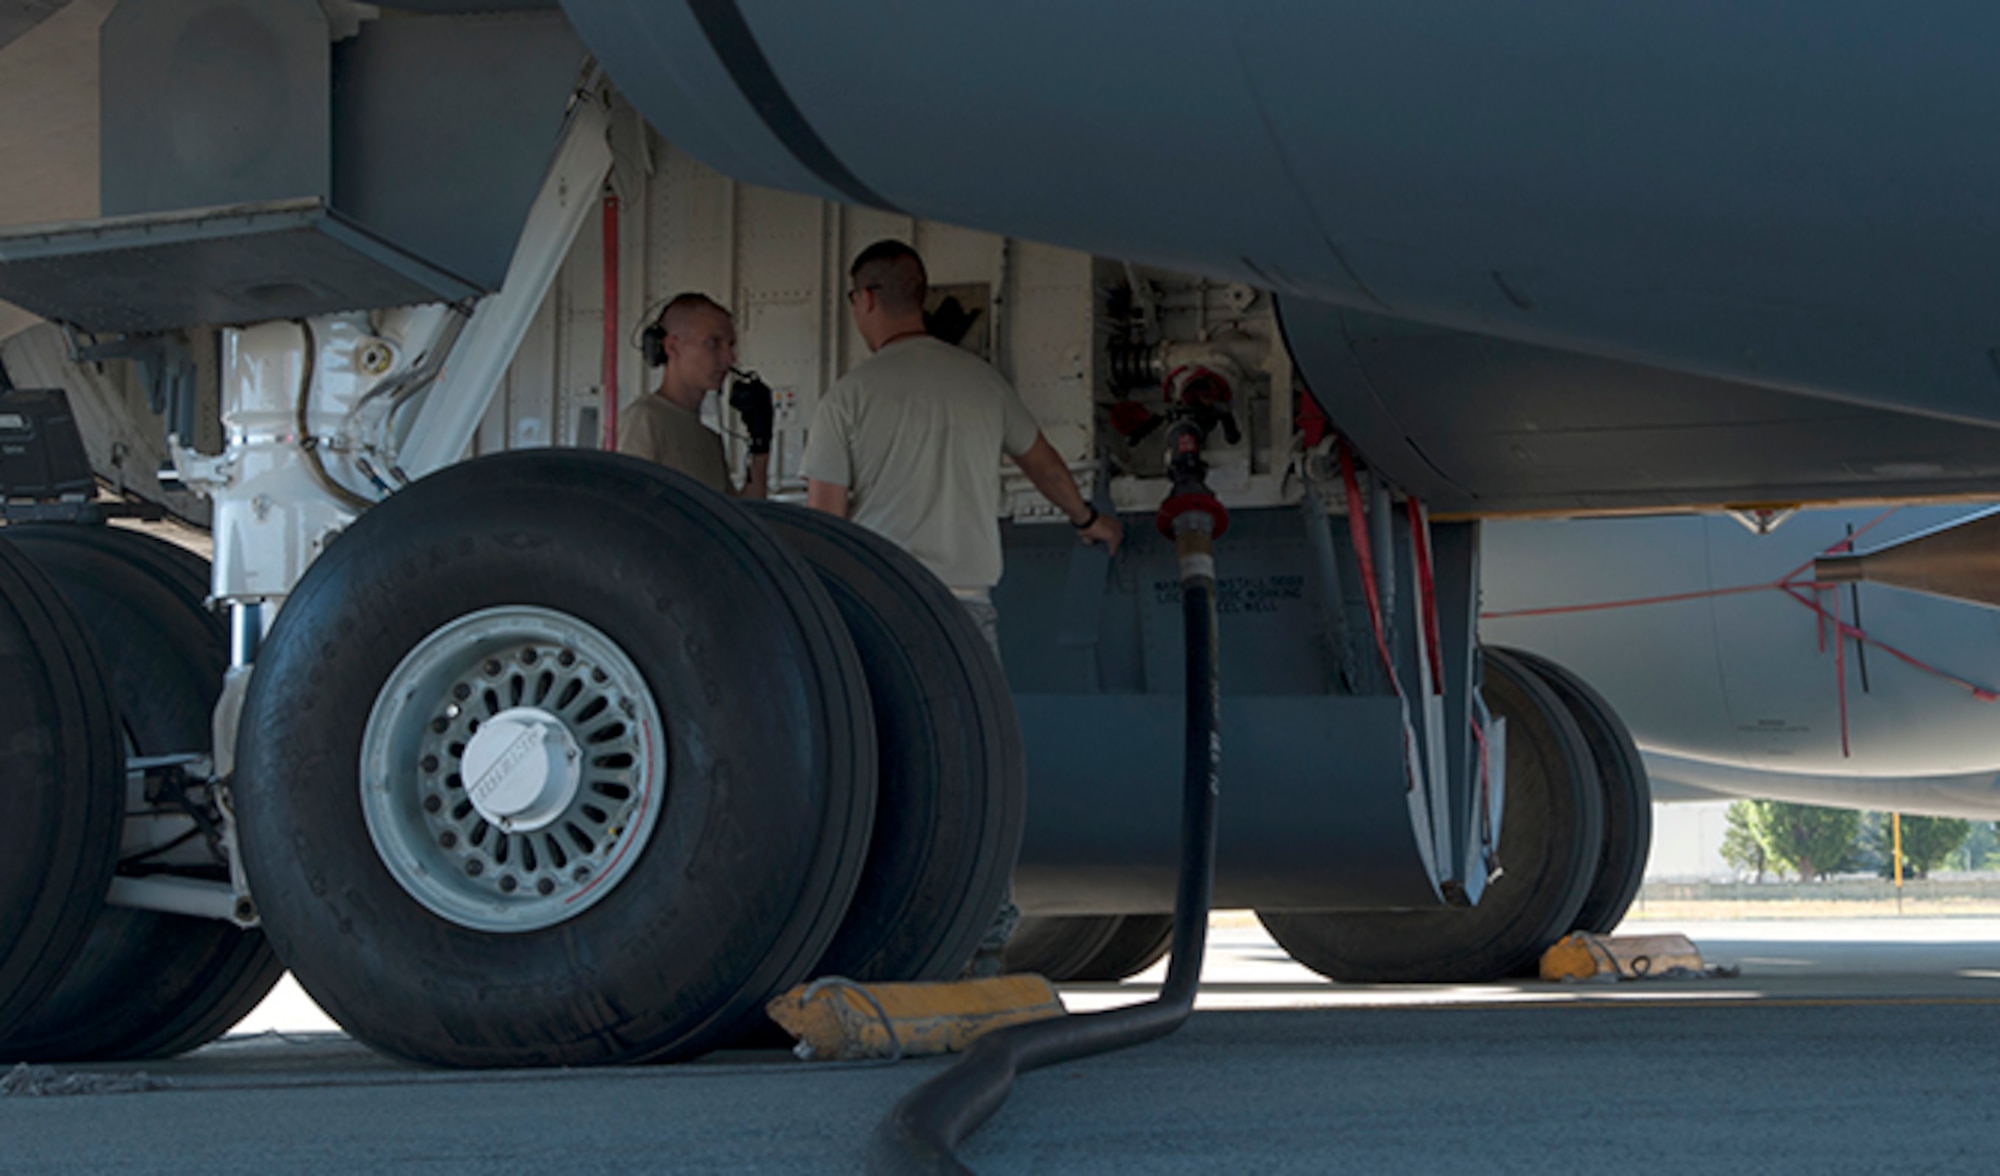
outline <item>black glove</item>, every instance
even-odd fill
[[[771,448],[775,419],[772,389],[753,373],[739,373],[734,381],[728,398],[730,406],[738,413],[749,436],[749,452],[753,455],[768,454]]]

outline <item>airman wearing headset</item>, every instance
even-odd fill
[[[625,409],[619,420],[617,451],[650,460],[688,475],[718,491],[749,499],[764,499],[767,495],[769,454],[775,425],[771,390],[752,375],[738,372],[728,401],[740,416],[749,439],[748,477],[740,490],[732,484],[720,436],[701,422],[700,411],[706,393],[719,390],[734,370],[736,337],[731,315],[716,302],[698,293],[684,293],[668,301],[641,339],[648,364],[662,370],[657,390]]]

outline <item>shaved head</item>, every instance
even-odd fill
[[[660,393],[690,411],[698,411],[704,394],[721,388],[735,362],[736,335],[732,315],[715,301],[700,293],[684,293],[668,301],[647,333],[649,349],[657,344],[657,352],[649,352],[649,361],[663,366]]]
[[[922,312],[928,291],[927,274],[921,258],[910,246],[898,240],[889,239],[874,243],[857,256],[850,269],[853,289],[874,291],[883,310],[893,315],[903,315]]]
[[[709,314],[714,314],[729,317],[729,312],[706,295],[691,292],[679,295],[669,301],[662,310],[657,321],[659,326],[666,334],[686,339],[696,334],[707,324]]]

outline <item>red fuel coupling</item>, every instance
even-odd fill
[[[1195,511],[1209,516],[1207,530],[1211,538],[1220,537],[1227,529],[1229,517],[1226,509],[1205,482],[1206,466],[1201,457],[1201,450],[1207,435],[1206,422],[1193,419],[1184,419],[1176,423],[1168,440],[1173,454],[1169,468],[1173,491],[1156,512],[1156,525],[1163,537],[1174,539],[1186,527],[1177,527],[1178,520]]]
[[[1227,529],[1229,517],[1226,507],[1211,493],[1204,490],[1173,494],[1163,502],[1156,513],[1156,525],[1162,536],[1170,539],[1175,537],[1175,522],[1181,516],[1190,512],[1205,512],[1212,520],[1211,536],[1220,537]]]

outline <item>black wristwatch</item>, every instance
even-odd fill
[[[1085,519],[1080,522],[1072,522],[1072,526],[1079,530],[1087,529],[1095,523],[1101,516],[1097,508],[1092,504],[1087,504],[1089,512]]]

